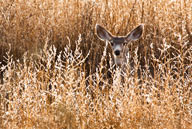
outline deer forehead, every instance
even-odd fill
[[[121,44],[125,42],[125,38],[123,37],[115,37],[113,38],[109,41],[115,44]]]

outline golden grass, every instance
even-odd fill
[[[57,1],[25,0],[21,1],[13,0],[2,1],[0,3],[0,53],[2,82],[0,85],[0,128],[58,128],[75,129],[79,128],[86,129],[102,129],[113,128],[117,129],[138,128],[161,128],[176,129],[174,128],[188,129],[192,128],[192,38],[192,4],[191,0],[160,0],[162,1],[150,0],[145,1],[139,0],[119,0],[115,1],[109,0],[81,1],[63,0]],[[103,24],[110,31],[114,34],[121,35],[125,35],[138,24],[143,23],[146,25],[142,39],[130,45],[130,54],[133,55],[134,68],[128,67],[126,73],[122,73],[119,69],[114,69],[110,49],[95,36],[95,23]],[[107,51],[107,55],[103,54]]]

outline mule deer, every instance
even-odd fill
[[[112,48],[115,64],[120,67],[123,67],[127,62],[127,55],[129,50],[127,45],[132,41],[136,41],[137,40],[141,37],[143,30],[143,25],[140,25],[138,26],[125,36],[115,36],[113,35],[103,27],[97,24],[96,25],[96,33],[99,38],[100,39],[106,42],[109,42]]]

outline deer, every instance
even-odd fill
[[[139,39],[142,35],[144,27],[144,25],[142,24],[139,25],[130,32],[125,36],[116,36],[111,34],[111,32],[110,32],[100,25],[98,24],[96,24],[96,34],[99,39],[106,42],[107,43],[109,43],[112,49],[112,51],[114,59],[115,65],[121,68],[121,69],[125,69],[126,64],[127,66],[128,61],[127,56],[129,52],[128,44],[133,41],[135,41]]]

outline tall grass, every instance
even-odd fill
[[[6,1],[2,0],[0,3],[0,39],[1,67],[0,67],[2,82],[0,86],[0,128],[84,128],[98,129],[105,128],[177,128],[184,128],[188,129],[192,128],[192,65],[192,2],[189,0],[163,0],[159,1],[151,0],[146,1],[132,0],[127,1],[121,0],[114,1],[110,0],[100,1],[101,0],[89,1],[72,1],[68,0],[54,1],[27,0],[19,1],[14,0]],[[142,39],[129,45],[131,58],[134,68],[132,68],[128,65],[127,71],[123,74],[118,68],[114,69],[111,53],[111,49],[97,39],[95,32],[95,23],[103,24],[110,31],[114,34],[121,35],[125,35],[138,24],[143,23],[146,25]]]

